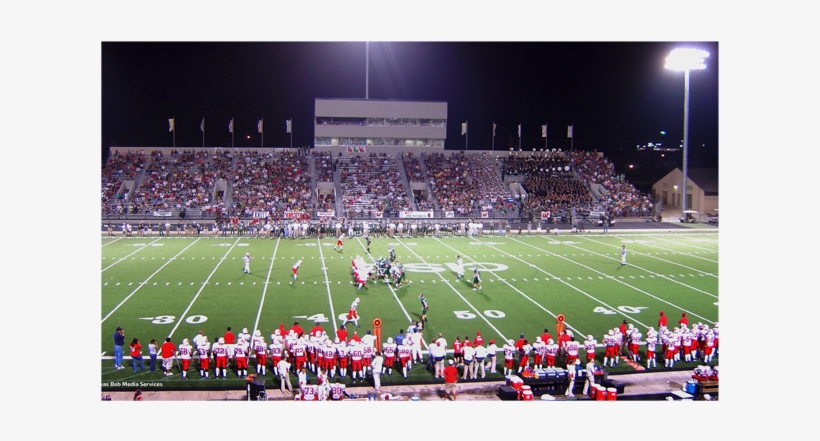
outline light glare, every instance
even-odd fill
[[[681,48],[677,49],[674,49],[666,59],[666,63],[665,68],[679,71],[705,69],[706,67],[703,59],[708,58],[709,54],[708,52],[702,50],[689,48]]]

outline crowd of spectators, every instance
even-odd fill
[[[493,209],[501,209],[505,212],[514,208],[514,205],[510,199],[510,191],[504,184],[502,178],[496,169],[496,160],[492,158],[486,153],[472,153],[467,155],[470,177],[476,185],[482,200],[481,203],[486,207],[493,207]]]
[[[533,155],[527,154],[522,155],[514,154],[503,157],[501,168],[504,175],[516,176],[521,175],[527,176],[536,175],[568,175],[572,172],[566,169],[570,164],[570,160],[568,156],[562,152],[537,152]]]
[[[145,154],[144,150],[130,150],[124,153],[117,151],[111,153],[106,163],[103,165],[101,175],[101,209],[103,214],[116,214],[123,213],[127,207],[127,202],[123,197],[128,195],[119,193],[122,183],[129,180],[135,180],[137,174],[143,170],[145,166]]]
[[[433,196],[443,211],[453,211],[460,216],[480,215],[480,195],[476,186],[468,171],[468,159],[464,152],[460,152],[447,156],[437,152],[425,156],[425,165]]]
[[[150,213],[154,211],[197,209],[212,211],[222,209],[222,201],[213,201],[213,193],[216,180],[228,180],[232,160],[230,151],[220,149],[215,151],[172,150],[168,158],[164,158],[160,151],[152,152],[152,161],[134,198],[134,206],[139,213]]]
[[[333,161],[331,153],[327,151],[314,151],[313,155],[316,171],[317,182],[333,182]]]
[[[266,212],[273,217],[282,217],[285,211],[307,211],[315,209],[312,199],[308,159],[297,151],[266,151],[261,153],[255,150],[249,151],[240,151],[236,163],[235,170],[231,173],[232,191],[232,203],[226,214],[233,216],[251,216],[256,212]]]
[[[396,157],[382,153],[371,153],[364,157],[359,155],[348,158],[339,158],[340,179],[343,196],[343,203],[349,217],[371,217],[377,212],[386,212],[388,216],[395,216],[398,211],[411,209],[402,181]]]
[[[608,193],[601,202],[609,216],[613,218],[622,217],[651,216],[654,206],[649,197],[640,193],[631,183],[627,182],[615,173],[615,166],[600,153],[596,152],[576,151],[572,155],[573,164],[586,185],[595,184],[601,184]]]

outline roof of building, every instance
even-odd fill
[[[718,169],[716,168],[709,169],[705,168],[693,168],[687,170],[687,177],[695,183],[704,191],[704,195],[709,196],[714,196],[718,195],[719,184],[718,175]]]

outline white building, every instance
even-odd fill
[[[715,214],[719,208],[718,183],[718,169],[711,169],[689,168],[687,174],[687,205],[686,210],[694,210],[700,213]],[[662,202],[664,207],[676,207],[680,209],[682,193],[681,188],[683,175],[680,168],[675,168],[652,186],[653,191]]]
[[[318,150],[328,150],[334,153],[340,152],[344,154],[394,152],[400,151],[417,153],[426,152],[443,152],[446,138],[447,112],[447,102],[358,99],[324,99],[316,98],[315,102],[314,137],[314,147]]]

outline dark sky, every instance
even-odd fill
[[[469,149],[491,149],[491,122],[497,122],[495,149],[518,148],[517,124],[523,124],[522,149],[542,148],[541,124],[548,124],[548,147],[569,147],[566,126],[574,123],[576,149],[605,151],[608,155],[630,157],[637,144],[661,141],[674,146],[682,139],[684,86],[683,74],[663,68],[666,55],[677,46],[698,47],[710,52],[706,70],[692,72],[690,94],[690,160],[717,167],[718,137],[718,42],[661,43],[647,42],[374,42],[370,44],[370,99],[448,101],[447,149],[462,149],[466,139],[460,135],[460,122],[469,121]],[[312,144],[314,98],[364,98],[366,62],[364,42],[278,42],[174,43],[102,42],[102,151],[108,146],[171,146],[173,141],[166,119],[176,117],[176,147],[201,147],[200,119],[206,118],[205,147],[230,146],[228,122],[233,115],[236,127],[235,144],[239,147],[256,147],[261,145],[255,122],[265,118],[265,147],[290,146],[284,120],[294,118],[293,146]]]

